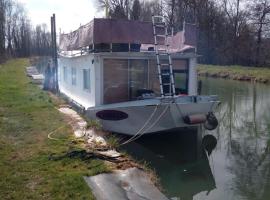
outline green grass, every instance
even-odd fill
[[[0,199],[90,199],[94,199],[92,193],[83,179],[83,175],[93,175],[109,171],[103,162],[95,159],[84,161],[79,158],[75,158],[62,156],[61,159],[50,159],[51,156],[65,155],[66,153],[79,148],[72,143],[73,135],[69,126],[65,126],[66,122],[62,115],[54,108],[56,106],[47,94],[31,83],[25,74],[25,67],[29,65],[28,59],[16,59],[0,65]],[[50,140],[46,137],[50,132],[62,126],[64,127],[54,133],[54,137],[60,138],[62,140]]]
[[[234,79],[239,79],[247,77],[260,82],[270,82],[270,68],[255,67],[235,66],[225,66],[207,65],[199,65],[198,69],[198,73],[205,76],[206,72],[208,76],[224,77]]]

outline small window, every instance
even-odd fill
[[[174,70],[175,87],[175,90],[177,95],[182,94],[188,94],[188,71],[186,70]]]
[[[67,82],[67,67],[64,67],[63,69],[64,81]]]
[[[90,91],[90,69],[83,69],[83,89]]]
[[[76,85],[76,68],[72,68],[72,72],[71,70],[72,74],[72,85]]]

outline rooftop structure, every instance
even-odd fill
[[[131,51],[153,51],[154,43],[153,23],[149,22],[145,22],[121,19],[106,19],[96,18],[89,23],[70,33],[60,35],[59,49],[62,51],[67,51],[80,50],[86,48],[90,50],[95,52],[114,51],[122,52]],[[197,40],[196,37],[197,33],[195,25],[191,24],[184,24],[184,30],[175,34],[172,33],[171,36],[168,36],[169,51],[173,53],[182,52],[186,50],[195,49]],[[160,32],[163,30],[160,28]]]

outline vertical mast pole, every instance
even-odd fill
[[[52,56],[54,71],[55,72],[54,75],[54,88],[58,93],[58,69],[57,54],[57,50],[56,33],[56,21],[55,14],[53,14],[53,16],[51,18],[51,38],[52,42],[51,40],[52,48]]]

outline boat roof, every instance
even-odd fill
[[[87,24],[82,26],[78,29],[70,33],[66,34],[60,34],[59,49],[62,51],[66,51],[79,50],[85,47],[96,44],[140,44],[141,46],[140,50],[146,50],[150,47],[153,47],[154,42],[154,38],[153,25],[151,22],[144,22],[135,20],[117,19],[100,18],[96,18]],[[193,24],[184,24],[184,30],[168,37],[169,49],[172,52],[179,52],[184,49],[191,48],[195,48],[197,41],[196,37],[197,35],[196,26]]]
[[[152,51],[132,52],[104,52],[92,53],[86,52],[82,53],[81,51],[75,51],[73,52],[63,52],[59,53],[59,56],[63,58],[77,58],[91,55],[104,58],[108,58],[119,59],[123,58],[130,59],[156,59],[156,53]],[[201,57],[194,52],[192,50],[191,52],[187,52],[175,53],[171,54],[171,57],[174,59],[185,59]]]

